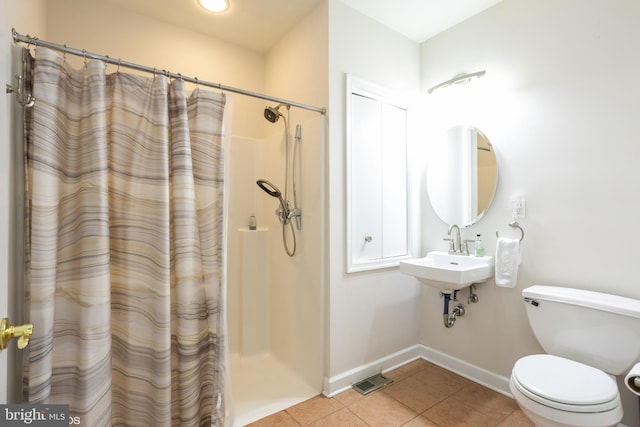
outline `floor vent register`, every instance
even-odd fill
[[[386,377],[381,374],[377,374],[372,376],[357,383],[353,384],[353,388],[362,395],[366,395],[387,385],[393,382],[392,380]]]

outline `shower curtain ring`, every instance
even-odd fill
[[[33,38],[33,44],[37,50],[38,47],[38,43],[37,45],[38,39],[37,37],[33,37],[32,40]],[[27,37],[30,37],[28,34]]]
[[[87,62],[86,51],[84,48],[82,51],[84,63],[84,67],[86,68],[87,66]]]

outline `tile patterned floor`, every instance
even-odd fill
[[[520,410],[514,400],[423,360],[417,360],[384,375],[394,380],[392,384],[382,389],[363,396],[353,390],[345,391],[332,398],[318,396],[282,411],[252,423],[250,427],[297,427],[301,426],[324,427],[394,427],[398,426],[411,427],[532,427],[533,425]]]

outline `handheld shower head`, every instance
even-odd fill
[[[270,182],[266,180],[261,179],[256,181],[257,185],[264,191],[271,196],[277,198],[281,198],[281,193],[279,189],[273,184]]]
[[[266,180],[261,179],[256,181],[257,185],[264,191],[269,195],[279,200],[280,206],[276,213],[282,223],[285,224],[289,221],[290,211],[288,203],[284,200],[280,191],[275,185],[270,182]]]

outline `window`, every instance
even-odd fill
[[[348,230],[347,247],[347,271],[352,272],[397,266],[400,260],[409,257],[408,226],[407,122],[407,109],[399,97],[388,90],[351,76],[347,76],[347,225]]]

